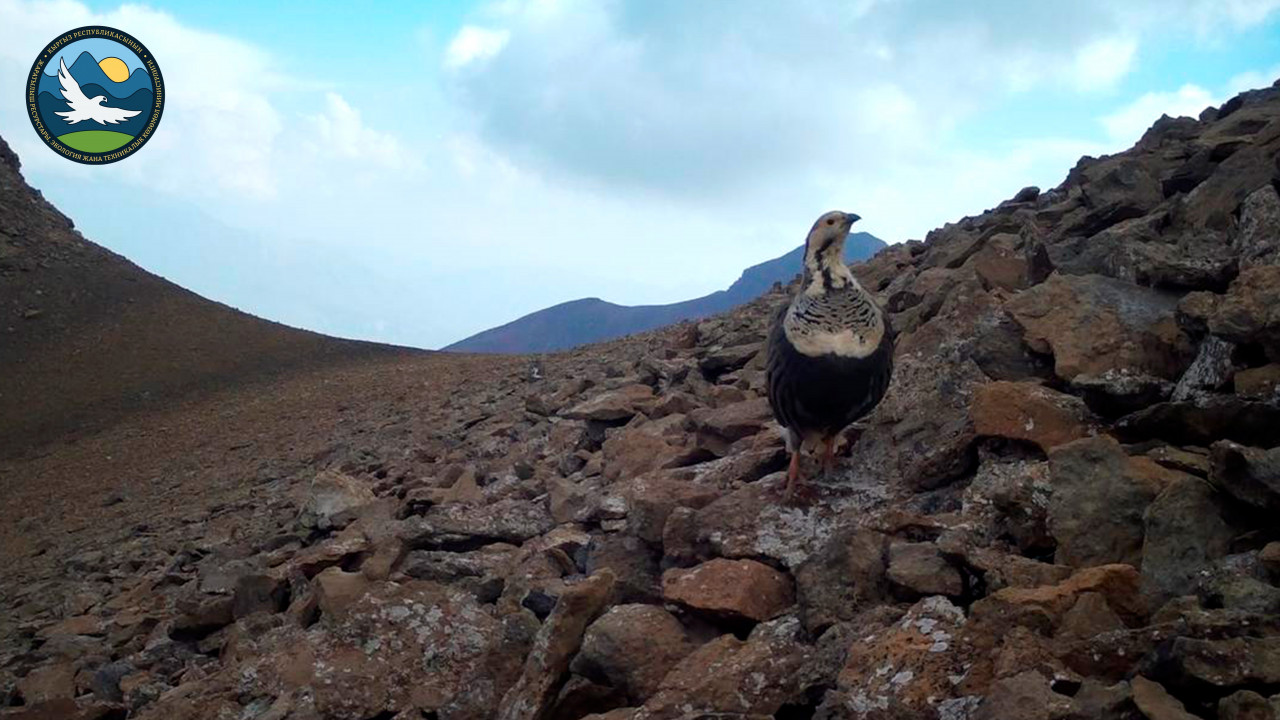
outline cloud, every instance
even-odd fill
[[[458,69],[473,63],[486,60],[498,54],[508,42],[510,35],[508,30],[495,30],[468,25],[461,28],[446,49],[444,64],[448,69]]]
[[[613,2],[502,0],[478,16],[505,29],[501,52],[452,79],[452,99],[476,118],[480,138],[522,165],[583,186],[620,187],[702,201],[797,183],[837,167],[869,178],[910,157],[939,152],[952,130],[1012,92],[1093,92],[1115,89],[1135,68],[1144,39],[1192,32],[1179,26],[1180,12],[1202,18],[1201,32],[1259,22],[1272,12],[1237,3],[1085,0],[1067,5],[1006,1],[976,5],[927,0],[850,4],[818,1],[783,5],[745,0],[728,12],[722,4],[617,0]]]
[[[367,161],[371,164],[393,168],[399,167],[405,162],[405,152],[397,139],[392,135],[372,129],[363,123],[360,112],[352,107],[337,93],[330,92],[325,95],[326,104],[324,112],[307,118],[319,142],[315,150],[320,153],[332,153],[347,159]]]
[[[1074,74],[1072,80],[1077,89],[1087,91],[1111,88],[1130,71],[1137,48],[1137,42],[1130,38],[1103,38],[1091,42],[1079,49],[1074,60]]]
[[[1187,84],[1172,92],[1152,92],[1146,93],[1122,108],[1102,118],[1102,123],[1109,137],[1118,150],[1135,143],[1155,120],[1163,115],[1174,117],[1187,116],[1196,117],[1208,106],[1220,104],[1221,99],[1202,87],[1192,84]]]

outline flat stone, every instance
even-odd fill
[[[650,386],[642,384],[632,384],[601,393],[563,412],[563,416],[571,419],[588,420],[604,422],[618,422],[627,420],[636,415],[644,407],[652,402],[655,393]]]
[[[663,599],[716,615],[762,622],[776,616],[794,603],[794,593],[791,578],[762,563],[750,560],[730,560],[718,558],[688,570],[672,569],[663,574]]]
[[[1033,382],[1016,382],[998,381],[979,386],[975,391],[972,408],[974,429],[977,434],[1022,440],[1034,443],[1045,451],[1091,434],[1090,413],[1079,398],[1055,391]]]
[[[888,579],[913,599],[930,595],[943,595],[957,598],[964,593],[964,582],[959,570],[946,560],[934,543],[895,543],[890,546],[888,573]]]

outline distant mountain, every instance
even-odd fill
[[[150,77],[144,69],[138,68],[124,81],[117,83],[108,78],[98,65],[98,61],[89,52],[82,52],[68,68],[82,89],[89,84],[96,85],[102,88],[96,94],[104,94],[119,99],[128,98],[141,89],[154,90]],[[60,99],[61,86],[57,75],[58,64],[47,66],[38,84],[38,92],[51,94]],[[91,93],[86,90],[87,97],[94,97],[95,93]],[[113,107],[118,104],[109,102]]]
[[[447,351],[487,353],[522,353],[555,351],[644,331],[685,320],[700,318],[722,312],[752,300],[767,290],[776,282],[786,282],[802,271],[804,248],[800,246],[785,255],[748,268],[729,288],[698,298],[666,305],[624,306],[593,298],[574,300],[537,311],[501,326],[484,331],[443,348]],[[851,233],[846,244],[846,259],[850,262],[866,260],[886,246],[885,242],[867,233]]]

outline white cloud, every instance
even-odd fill
[[[1122,108],[1104,117],[1101,121],[1116,150],[1126,147],[1137,141],[1161,115],[1197,117],[1206,107],[1219,104],[1223,98],[1216,97],[1209,90],[1193,84],[1186,84],[1176,91],[1146,93]]]
[[[1103,38],[1087,44],[1079,49],[1074,60],[1072,81],[1079,90],[1091,91],[1111,88],[1130,71],[1137,48],[1137,42],[1130,38]]]
[[[510,32],[506,30],[495,30],[469,25],[461,28],[446,49],[444,63],[447,68],[458,69],[473,63],[489,59],[500,53],[510,39]]]
[[[401,166],[405,160],[405,152],[396,138],[389,134],[378,131],[364,125],[359,111],[353,108],[337,93],[330,92],[325,95],[326,105],[324,113],[307,117],[319,141],[317,151],[321,153],[332,153],[347,159],[368,161],[372,164],[395,168]]]

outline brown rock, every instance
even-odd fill
[[[745,642],[731,635],[723,635],[692,652],[672,668],[660,684],[659,691],[632,715],[633,720],[658,720],[671,718],[724,717],[771,717],[786,704],[803,699],[799,673],[805,661],[805,648],[798,642],[799,624],[793,617],[785,617],[757,626]]]
[[[93,615],[81,615],[65,619],[53,625],[40,630],[37,635],[43,638],[61,635],[79,635],[94,636],[104,634],[104,625],[102,619]]]
[[[447,707],[461,717],[496,717],[503,687],[511,687],[519,673],[520,658],[529,647],[515,626],[504,626],[467,593],[428,582],[376,583],[366,595],[352,603],[340,617],[332,617],[308,629],[286,628],[263,639],[251,637],[245,639],[258,647],[235,672],[243,691],[254,696],[276,697],[289,692],[310,696],[315,716],[345,720],[364,720],[388,711],[410,709],[436,713]]]
[[[76,693],[75,676],[76,672],[74,664],[68,660],[33,669],[16,683],[16,690],[26,704],[32,705],[62,699],[74,699]]]
[[[934,543],[895,543],[890,547],[888,573],[888,579],[910,598],[932,595],[944,595],[955,598],[964,593],[964,582],[960,572],[945,559]]]
[[[1140,575],[1133,566],[1114,564],[1079,570],[1068,579],[1056,585],[1034,588],[1005,588],[975,602],[971,609],[971,616],[976,623],[993,624],[996,628],[1020,625],[1050,631],[1059,626],[1062,619],[1084,593],[1097,593],[1103,596],[1111,610],[1128,624],[1140,624],[1145,618],[1148,611],[1140,592]]]
[[[622,428],[611,432],[602,447],[602,471],[605,478],[611,481],[634,477],[653,470],[680,466],[687,463],[690,458],[689,450],[684,447],[683,434],[680,430],[685,418],[679,415],[672,415],[660,420]]]
[[[590,577],[575,585],[568,586],[560,597],[555,608],[539,630],[533,649],[526,659],[522,675],[503,697],[500,710],[496,717],[500,720],[535,720],[545,716],[559,688],[560,679],[580,647],[585,629],[603,610],[612,590],[613,575],[607,571]]]
[[[763,622],[779,614],[794,603],[794,593],[790,578],[768,566],[752,560],[730,560],[718,558],[688,570],[672,569],[663,574],[663,599],[716,615]]]
[[[1046,451],[1090,434],[1089,412],[1079,398],[1054,391],[1033,382],[1011,382],[1001,381],[979,386],[974,395],[972,411],[975,432],[980,435],[1003,437],[1033,442]]]
[[[1244,269],[1231,285],[1208,319],[1208,328],[1212,333],[1232,342],[1241,343],[1253,342],[1261,344],[1272,361],[1280,361],[1280,306],[1275,302],[1280,295],[1280,266],[1261,266]]]
[[[1280,386],[1280,363],[1272,363],[1265,366],[1238,371],[1234,376],[1234,386],[1237,393],[1246,397],[1260,399],[1271,399],[1277,396],[1277,390]]]
[[[1111,608],[1102,594],[1094,592],[1085,592],[1080,595],[1072,607],[1063,617],[1058,632],[1059,638],[1087,639],[1102,633],[1125,629],[1125,625],[1118,615]]]
[[[677,619],[659,606],[631,604],[614,607],[589,626],[584,637],[581,651],[573,661],[571,668],[577,674],[605,683],[621,690],[632,705],[639,705],[657,692],[659,685],[671,668],[696,648],[697,644]]]
[[[828,693],[824,705],[834,717],[856,716],[857,709],[873,699],[881,711],[880,718],[933,717],[939,703],[956,699],[965,694],[950,678],[965,676],[973,659],[963,637],[966,623],[963,611],[942,597],[934,596],[917,602],[900,621],[868,633],[858,633],[849,647],[844,666],[838,674],[835,691]]]
[[[1065,695],[1053,692],[1051,681],[1038,671],[1028,670],[996,682],[991,688],[975,716],[976,720],[1055,720],[1067,717],[1072,709],[1071,699]]]
[[[627,511],[627,527],[629,532],[650,543],[660,543],[667,518],[675,507],[702,508],[722,496],[725,492],[716,485],[699,481],[690,471],[671,471],[650,473],[622,483],[612,489],[625,500]]]
[[[1134,700],[1138,707],[1149,720],[1196,720],[1196,716],[1186,711],[1185,706],[1170,694],[1163,686],[1140,675],[1133,678],[1131,682]]]
[[[315,577],[319,607],[325,618],[339,618],[368,592],[371,586],[370,581],[359,572],[347,572],[332,566]]]
[[[1259,559],[1265,569],[1272,578],[1280,578],[1280,542],[1272,542],[1265,546],[1259,555]]]
[[[1240,637],[1217,640],[1205,640],[1178,636],[1173,642],[1167,653],[1170,663],[1169,679],[1177,683],[1201,683],[1220,689],[1225,689],[1247,685],[1274,685],[1280,683],[1280,637]]]
[[[607,422],[618,422],[628,420],[652,402],[654,394],[651,386],[640,384],[630,384],[595,396],[563,412],[563,416],[571,419],[588,420]]]
[[[696,433],[697,445],[721,456],[727,454],[729,446],[736,441],[761,432],[767,424],[772,421],[772,414],[767,398],[760,397],[712,409],[708,408],[697,409],[688,414],[689,427]]]
[[[1026,341],[1038,352],[1054,353],[1056,375],[1071,382],[1082,376],[1102,376],[1112,373],[1143,375],[1175,381],[1192,361],[1192,349],[1187,338],[1178,327],[1174,317],[1176,300],[1163,294],[1118,280],[1097,275],[1073,276],[1054,275],[1045,282],[1016,295],[1005,307],[1024,329]]]
[[[360,479],[332,470],[328,470],[318,474],[303,490],[299,520],[303,526],[325,530],[344,527],[354,519],[356,509],[377,500],[371,488]]]

